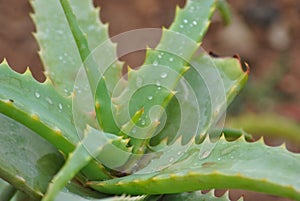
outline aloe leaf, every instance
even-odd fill
[[[111,95],[111,91],[114,84],[119,81],[122,72],[121,71],[122,69],[120,63],[113,64],[117,59],[115,50],[115,46],[108,40],[104,41],[104,43],[99,45],[100,47],[96,48],[92,55],[87,40],[80,27],[71,6],[67,0],[59,0],[62,7],[69,26],[72,33],[81,57],[89,85],[90,91],[89,96],[95,97],[96,86],[99,85],[97,80],[104,78],[104,75],[108,75],[110,79],[107,86],[105,82],[99,82],[104,84],[101,89],[101,93],[99,97],[100,101],[96,101],[96,113],[98,119],[106,120],[105,122],[99,121],[100,124],[105,132],[116,133],[120,131],[118,130],[105,129],[104,125],[110,125],[114,126],[113,122],[115,122],[111,119],[110,110],[105,116],[107,117],[103,118],[99,117],[97,110],[99,107],[100,103],[106,103],[105,108],[110,109],[110,102],[105,100]],[[97,55],[101,57],[100,62],[97,63],[94,57],[98,56]],[[94,105],[94,102],[90,101],[88,102],[92,105]],[[106,62],[104,58],[110,58]],[[97,68],[99,64],[100,68]],[[100,100],[104,99],[104,101]],[[78,81],[81,82],[81,80]]]
[[[230,24],[231,20],[231,15],[230,8],[226,0],[218,0],[217,3],[217,9],[218,9],[225,24],[226,25]]]
[[[63,10],[58,0],[54,1],[49,5],[44,1],[36,0],[31,2],[35,12],[32,16],[37,28],[37,32],[35,35],[40,47],[40,55],[45,67],[46,71],[57,89],[68,96],[73,91],[74,83],[78,70],[83,64],[78,47],[77,47],[75,39],[69,26]],[[74,11],[80,27],[84,33],[88,36],[87,41],[90,48],[94,49],[108,39],[108,30],[107,26],[102,24],[99,19],[99,10],[93,8],[92,1],[71,0],[71,4]],[[112,78],[118,79],[120,75],[121,69],[120,64],[115,64],[118,65],[109,72]],[[105,49],[115,53],[115,46],[111,43],[108,42]],[[96,53],[95,56],[99,56]]]
[[[145,146],[148,140],[154,133],[161,122],[160,121],[163,111],[176,93],[174,89],[184,73],[188,70],[186,63],[192,56],[198,47],[209,24],[212,13],[215,7],[215,1],[205,0],[207,1],[188,1],[186,6],[182,9],[178,9],[176,17],[174,22],[171,26],[169,31],[164,28],[162,38],[156,50],[152,50],[148,49],[145,63],[141,68],[136,71],[132,70],[128,71],[128,87],[123,90],[121,94],[113,94],[111,112],[114,116],[118,128],[130,121],[131,117],[139,110],[143,107],[145,111],[137,127],[133,128],[131,132],[126,134],[131,136],[131,143],[134,148],[134,153],[141,153],[145,151]],[[154,109],[155,105],[161,106],[159,108]],[[173,42],[175,41],[182,41],[181,43]],[[96,111],[101,115],[101,111]],[[158,87],[159,84],[163,87]]]
[[[63,97],[57,93],[50,82],[38,83],[32,76],[28,69],[24,74],[20,74],[12,70],[5,61],[0,66],[0,105],[1,103],[0,112],[20,122],[36,132],[49,141],[65,153],[68,153],[73,148],[70,142],[76,143],[78,140],[77,132],[72,122],[71,99]],[[56,118],[59,116],[59,120]]]
[[[63,192],[58,195],[58,197],[54,200],[57,201],[64,201],[68,200],[77,201],[141,201],[145,200],[145,197],[147,196],[116,196],[108,198],[96,199],[91,199],[78,196],[79,195]]]
[[[7,181],[16,188],[22,191],[36,199],[40,199],[43,195],[50,181],[56,172],[62,165],[64,160],[57,150],[50,144],[32,131],[13,120],[1,114],[0,115],[0,158],[0,177]]]
[[[100,182],[89,182],[90,186],[102,192],[120,194],[125,191],[131,194],[141,194],[145,193],[152,194],[178,193],[180,192],[218,188],[230,189],[231,188],[251,190],[272,194],[299,200],[300,194],[300,181],[294,178],[299,178],[300,174],[300,155],[289,152],[283,147],[269,147],[264,144],[262,139],[253,143],[249,143],[241,138],[232,142],[227,142],[223,136],[207,158],[199,160],[199,154],[202,144],[198,145],[193,145],[180,160],[160,172],[155,172],[142,175],[132,175],[121,178]]]
[[[168,143],[174,138],[177,132],[184,132],[185,134],[184,138],[188,138],[187,133],[191,133],[191,129],[197,124],[197,135],[206,134],[218,115],[216,112],[226,112],[221,109],[226,107],[230,104],[234,98],[241,90],[245,84],[248,78],[248,71],[244,72],[241,66],[239,59],[235,58],[215,58],[203,53],[195,58],[191,61],[191,66],[193,66],[184,76],[184,78],[191,88],[195,95],[190,97],[197,99],[197,105],[194,104],[195,100],[191,100],[188,95],[187,84],[181,83],[177,86],[176,91],[182,92],[178,98],[180,102],[174,98],[166,109],[166,112],[168,117],[162,131],[152,139],[152,144],[156,144],[168,136]],[[222,84],[221,86],[213,81],[217,79],[213,76],[220,76]],[[212,99],[219,100],[214,105],[217,111],[213,113],[212,103]],[[225,91],[219,94],[224,94],[225,98],[212,93],[219,91],[220,89]],[[181,118],[186,114],[189,118]],[[181,131],[178,130],[181,125]],[[197,112],[197,108],[201,109]],[[186,122],[179,122],[183,120]]]
[[[109,196],[110,195],[104,194],[102,193],[94,190],[83,185],[77,181],[75,180],[71,180],[73,181],[68,182],[64,189],[63,189],[57,197],[56,199],[58,199],[60,196],[60,194],[66,194],[64,193],[71,194],[76,194],[76,196],[85,198],[90,199],[96,199],[105,198]]]
[[[57,195],[72,178],[85,166],[94,158],[97,157],[104,148],[105,145],[113,142],[117,138],[116,136],[103,133],[102,132],[92,128],[88,128],[85,135],[84,139],[78,143],[75,150],[71,153],[70,153],[68,158],[66,162],[62,168],[54,178],[50,184],[48,188],[47,192],[41,201],[52,201]]]
[[[163,197],[162,201],[230,201],[228,191],[222,196],[221,197],[217,197],[214,195],[214,191],[211,191],[205,194],[200,192],[201,191],[194,191],[194,192],[187,193],[189,192],[179,194],[169,195],[165,195],[165,197]],[[243,201],[243,199],[241,198],[237,201]]]
[[[20,191],[17,191],[13,198],[9,201],[36,201],[37,199],[32,198],[28,195]]]
[[[60,150],[66,155],[74,150],[75,146],[80,139],[73,123],[73,118],[71,106],[71,98],[66,98],[58,93],[50,82],[38,83],[31,75],[30,71],[28,70],[23,74],[16,73],[11,69],[5,61],[0,66],[0,113],[12,118],[34,131],[52,144]],[[84,170],[88,177],[99,178],[109,178],[103,167],[93,161],[90,166],[85,167],[90,170]]]
[[[0,193],[0,197],[2,201],[10,201],[12,199],[16,192],[16,188],[15,188],[12,186],[8,186]]]
[[[39,53],[43,63],[46,70],[46,74],[50,77],[54,84],[56,88],[64,94],[69,95],[73,91],[74,81],[78,70],[82,63],[76,45],[69,28],[63,12],[58,0],[54,1],[49,5],[46,1],[36,0],[31,2],[35,12],[32,17],[36,25],[37,31],[35,36],[39,44],[40,49]]]
[[[0,195],[1,201],[10,201],[15,194],[17,190],[16,189],[16,188],[12,186],[0,178]]]
[[[300,143],[300,125],[294,121],[290,119],[280,116],[277,114],[254,114],[248,113],[250,114],[244,114],[238,117],[232,117],[228,118],[227,125],[231,127],[241,128],[246,131],[254,134],[258,134],[266,136],[268,135],[270,136],[279,137]]]

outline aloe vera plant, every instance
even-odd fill
[[[12,71],[5,59],[0,65],[0,144],[0,178],[0,200],[32,200],[55,201],[70,200],[78,201],[97,200],[229,200],[227,193],[222,197],[215,197],[213,193],[203,194],[198,190],[225,188],[247,189],[300,200],[300,156],[286,150],[284,146],[274,148],[266,146],[262,139],[253,143],[245,141],[250,136],[239,130],[223,128],[225,110],[247,81],[249,69],[243,69],[239,57],[227,58],[215,58],[204,52],[196,53],[208,28],[211,17],[216,8],[220,8],[228,21],[225,1],[203,0],[188,0],[184,8],[178,8],[173,24],[167,29],[162,29],[162,37],[158,46],[153,49],[148,48],[144,64],[137,70],[129,68],[126,76],[122,74],[122,64],[116,56],[116,45],[111,42],[108,36],[107,25],[101,23],[98,17],[99,11],[93,7],[92,1],[70,0],[54,0],[50,3],[42,0],[30,1],[34,9],[33,19],[37,29],[35,36],[40,48],[39,53],[44,65],[47,78],[43,84],[35,81],[28,69],[23,75]],[[129,47],[123,54],[137,50]],[[145,31],[156,31],[150,28]]]

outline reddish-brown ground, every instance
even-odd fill
[[[253,111],[257,112],[266,110],[278,113],[300,122],[300,22],[300,0],[256,0],[250,1],[242,0],[236,1],[228,0],[232,8],[233,19],[231,25],[225,27],[217,13],[213,18],[213,22],[203,43],[203,47],[208,51],[212,51],[222,56],[238,54],[251,65],[251,73],[248,85],[237,104],[233,106],[233,112]],[[36,79],[43,81],[42,65],[37,53],[38,47],[32,35],[34,31],[34,26],[28,14],[32,10],[27,0],[1,0],[0,5],[0,61],[5,57],[13,68],[22,73],[28,65],[31,68]],[[95,0],[95,4],[102,7],[101,17],[102,21],[110,23],[110,35],[113,36],[126,31],[139,28],[169,26],[174,16],[176,3],[183,7],[185,0]],[[239,195],[245,194],[245,201],[280,200],[289,200],[245,191],[234,191],[231,196],[235,201]],[[139,66],[143,61],[144,52],[141,51],[122,57],[130,66]]]

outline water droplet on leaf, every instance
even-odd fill
[[[51,106],[53,104],[52,100],[48,97],[47,96],[46,100]]]
[[[159,80],[156,81],[156,86],[161,86],[161,84]]]
[[[41,95],[37,92],[35,92],[35,96],[36,98],[40,98]]]
[[[165,72],[161,74],[161,78],[165,78],[169,75]]]
[[[60,102],[58,105],[59,110],[62,110],[63,108],[62,104]]]

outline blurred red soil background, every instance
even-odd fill
[[[236,1],[228,0],[232,11],[232,23],[225,26],[219,14],[214,15],[211,26],[202,45],[205,50],[213,52],[221,56],[230,56],[237,54],[251,66],[251,72],[249,82],[242,93],[230,108],[229,112],[232,116],[248,112],[255,112],[259,113],[270,112],[277,113],[300,123],[300,4],[300,0],[256,0],[250,1],[242,0]],[[28,65],[32,71],[35,78],[41,82],[45,79],[41,62],[37,53],[38,47],[31,33],[36,31],[29,15],[32,10],[27,0],[0,0],[0,61],[5,57],[13,69],[23,73]],[[184,6],[185,0],[95,0],[94,4],[101,7],[101,20],[110,24],[109,30],[111,36],[134,29],[151,27],[155,28],[168,27],[174,18],[176,5]],[[275,200],[289,200],[246,191],[233,191],[230,195],[234,201],[243,193],[246,201]],[[143,63],[145,51],[140,51],[123,56],[122,60],[132,67],[137,67]],[[159,39],[149,46],[154,47]],[[120,41],[119,48],[123,45]],[[218,191],[219,195],[223,191]]]

